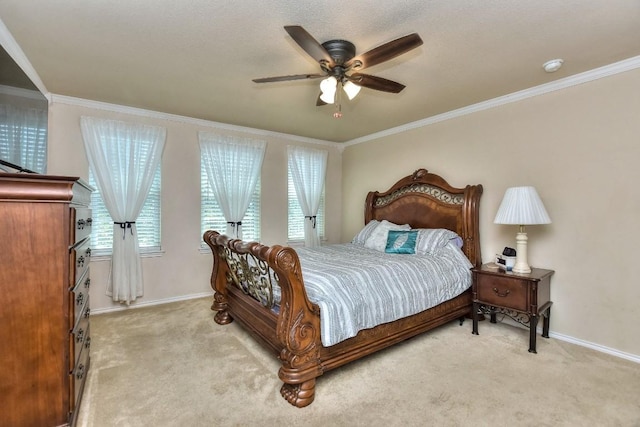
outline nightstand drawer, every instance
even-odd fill
[[[515,310],[528,311],[527,300],[527,283],[518,281],[508,277],[503,277],[484,275],[477,276],[477,299],[483,303],[503,307],[507,307]]]

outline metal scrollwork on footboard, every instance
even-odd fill
[[[268,265],[266,261],[258,258],[250,253],[239,254],[226,247],[222,251],[221,255],[228,265],[228,281],[236,286],[246,294],[251,296],[259,302],[265,307],[271,309],[275,303],[273,291],[274,283],[277,285],[277,276]]]

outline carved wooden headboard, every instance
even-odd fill
[[[397,224],[409,224],[413,228],[445,228],[456,232],[464,241],[463,250],[472,264],[479,266],[482,262],[480,249],[479,230],[479,201],[483,190],[482,185],[468,185],[464,188],[455,188],[448,184],[442,177],[430,173],[425,169],[418,169],[411,175],[401,179],[386,192],[369,192],[365,202],[365,224],[374,219],[379,220],[385,219]]]

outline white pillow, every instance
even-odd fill
[[[365,247],[376,250],[381,252],[385,252],[388,236],[389,230],[409,230],[412,228],[407,224],[401,225],[395,224],[385,220],[382,220],[378,226],[374,229],[366,240],[364,244]]]
[[[354,237],[351,243],[363,246],[373,230],[378,227],[381,221],[376,220],[372,220],[364,226]]]
[[[451,240],[460,248],[461,238],[453,231],[446,229],[415,229],[419,232],[416,242],[416,246],[415,250],[416,254],[423,255],[437,252],[439,250],[447,245]]]

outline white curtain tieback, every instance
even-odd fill
[[[123,240],[125,239],[126,233],[126,229],[130,229],[131,235],[133,236],[132,224],[135,224],[135,221],[127,221],[123,222],[115,222],[113,223],[120,226],[120,227],[123,231]]]

